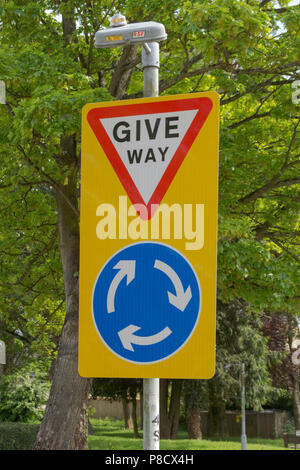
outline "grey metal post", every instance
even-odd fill
[[[142,49],[142,57],[143,79],[143,93],[144,97],[155,97],[159,95],[159,68],[160,64],[159,57],[159,42],[152,42],[143,44]]]
[[[144,450],[159,450],[159,379],[155,378],[151,378],[149,379],[143,379],[143,446]],[[152,42],[143,44],[142,49],[143,86],[143,93],[144,97],[154,97],[159,95],[159,87],[158,83],[159,71],[159,44],[156,42]]]
[[[158,79],[159,71],[159,42],[168,38],[163,24],[151,21],[139,23],[127,24],[125,16],[117,12],[111,19],[110,23],[110,27],[97,31],[95,35],[95,48],[102,48],[124,46],[130,44],[139,44],[142,46],[143,88],[144,97],[156,97],[159,93]],[[144,414],[143,412],[144,420],[143,424],[144,430],[144,449],[155,450],[159,450],[159,379],[154,379],[144,379],[143,386]]]
[[[150,378],[148,379],[143,379],[143,450],[159,450],[159,379],[155,378]]]
[[[243,362],[241,365],[241,398],[242,418],[242,423],[241,440],[241,444],[242,450],[247,450],[247,446],[246,427],[246,423],[245,402],[245,365]]]
[[[0,340],[0,376],[4,373],[4,369],[6,362],[6,347],[4,341]]]
[[[231,363],[233,364],[228,364],[223,367],[226,369],[228,369],[233,366],[240,366],[241,391],[241,406],[242,416],[241,435],[241,449],[243,450],[247,450],[247,446],[246,427],[246,423],[245,402],[245,364],[243,363]]]

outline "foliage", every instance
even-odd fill
[[[293,404],[292,395],[290,391],[289,391],[285,388],[281,388],[278,392],[273,394],[275,395],[269,399],[264,405],[264,409],[276,409],[285,410],[291,413],[292,413],[293,409]]]
[[[217,365],[215,382],[221,383],[222,399],[237,396],[239,385],[232,368],[225,373],[223,367],[226,362],[244,361],[254,387],[247,399],[249,406],[262,401],[265,393],[267,353],[258,331],[258,318],[265,311],[283,311],[293,315],[299,311],[299,130],[300,122],[299,109],[291,100],[291,84],[299,78],[299,38],[300,8],[289,1],[233,0],[147,0],[141,3],[134,0],[96,2],[76,0],[53,1],[3,0],[0,12],[0,78],[6,84],[7,103],[0,106],[0,206],[0,324],[1,338],[7,343],[8,373],[14,364],[21,368],[33,356],[43,361],[45,370],[56,356],[58,342],[64,322],[66,289],[59,255],[65,248],[59,237],[57,226],[62,217],[57,202],[61,196],[70,207],[72,220],[79,220],[80,174],[80,110],[85,103],[142,96],[142,73],[139,50],[124,48],[96,50],[93,45],[95,31],[108,25],[108,18],[120,9],[131,22],[152,20],[165,23],[169,39],[161,44],[160,91],[161,95],[217,90],[221,99],[219,190],[218,297],[222,303],[241,302],[252,307],[239,313],[219,311]],[[246,353],[248,345],[256,352],[253,357]]]
[[[296,429],[293,418],[288,418],[284,426],[283,432],[285,432],[295,434],[296,430]]]
[[[184,398],[186,410],[194,406],[206,410],[216,402],[222,404],[228,408],[240,409],[241,391],[241,363],[245,363],[245,381],[246,403],[247,408],[261,409],[262,405],[274,395],[268,367],[272,355],[267,346],[267,339],[263,336],[261,317],[241,301],[236,300],[226,304],[220,301],[217,305],[216,371],[214,377],[210,381],[199,380],[185,381],[184,390]],[[227,369],[228,364],[235,364]]]
[[[64,47],[60,15],[73,8],[70,2],[3,2],[1,17],[3,27],[1,35],[0,78],[6,83],[7,95],[6,109],[2,106],[0,118],[2,172],[1,177],[3,219],[1,252],[5,259],[1,276],[3,328],[7,330],[6,320],[10,322],[14,311],[32,307],[33,298],[50,296],[55,303],[47,312],[51,315],[64,297],[56,228],[57,215],[55,193],[60,182],[62,191],[74,169],[72,162],[62,166],[59,159],[62,136],[74,136],[75,153],[80,152],[80,109],[85,103],[112,99],[108,91],[116,73],[122,48],[96,51],[92,46],[94,30],[108,25],[108,17],[121,7],[129,21],[139,18],[156,20],[165,23],[169,40],[161,44],[160,90],[162,94],[211,90],[218,90],[221,96],[220,198],[219,213],[219,294],[225,301],[237,297],[251,302],[260,309],[265,307],[293,309],[299,278],[296,260],[298,249],[297,243],[299,202],[298,194],[299,142],[297,131],[299,120],[297,108],[291,101],[291,84],[298,76],[297,19],[300,10],[285,3],[283,11],[277,12],[272,1],[265,9],[257,2],[225,1],[145,2],[139,8],[133,0],[114,6],[107,2],[92,7],[86,2],[76,2],[74,13],[78,23],[76,32],[68,47]],[[138,56],[128,89],[123,90],[123,98],[141,95],[142,75]],[[278,19],[286,29],[282,32],[278,30]],[[15,267],[15,256],[20,256],[20,262]],[[41,299],[33,315],[38,314]],[[12,329],[16,335],[16,325]]]
[[[209,401],[207,392],[206,381],[193,379],[194,380],[185,380],[184,383],[183,391],[184,413],[185,417],[187,416],[189,411],[193,408],[200,408],[204,410],[208,409]]]
[[[273,392],[271,379],[269,375],[268,366],[271,354],[267,346],[267,340],[262,333],[262,320],[259,314],[252,310],[243,302],[237,300],[228,304],[218,302],[217,335],[217,350],[216,373],[214,380],[219,391],[219,397],[227,402],[227,407],[233,407],[236,409],[240,407],[241,380],[240,371],[240,366],[232,366],[226,369],[227,364],[245,364],[245,389],[246,407],[257,409],[261,409],[261,407]]]
[[[4,422],[0,422],[0,450],[31,450],[33,446],[35,439],[39,426],[39,424],[32,424]]]
[[[129,401],[136,396],[136,394],[142,390],[142,379],[98,379],[93,379],[92,391],[91,391],[93,398],[101,397],[107,399],[111,401],[116,400],[125,399]]]
[[[299,387],[300,372],[298,367],[292,363],[292,353],[297,349],[292,347],[295,340],[299,339],[300,331],[297,319],[282,312],[274,314],[270,314],[265,318],[263,330],[268,340],[268,346],[270,350],[278,354],[273,354],[273,360],[271,363],[271,369],[274,386],[284,388],[287,390],[292,390],[296,387]]]
[[[24,367],[12,374],[6,375],[1,378],[0,385],[1,400],[0,405],[0,421],[31,423],[42,419],[44,410],[43,406],[47,402],[50,384],[45,377],[45,373],[38,368],[35,363]]]

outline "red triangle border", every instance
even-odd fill
[[[197,97],[163,101],[155,101],[144,103],[128,104],[94,108],[89,111],[87,115],[87,119],[99,143],[103,149],[114,170],[122,184],[133,205],[141,204],[147,208],[147,215],[146,220],[152,218],[157,208],[161,202],[183,161],[211,111],[213,104],[210,98],[206,97]],[[147,114],[155,114],[188,110],[193,110],[199,109],[181,142],[160,180],[147,205],[145,203],[129,173],[99,119],[107,118],[137,116]],[[140,213],[141,219],[145,218]]]

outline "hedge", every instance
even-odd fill
[[[0,450],[31,450],[34,444],[35,438],[39,428],[39,424],[31,424],[8,422],[0,422]]]

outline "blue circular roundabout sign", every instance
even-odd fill
[[[188,260],[177,250],[166,244],[151,242],[139,242],[125,247],[113,255],[102,268],[95,282],[92,297],[92,312],[95,326],[103,342],[114,354],[127,361],[140,364],[148,364],[161,361],[171,356],[181,349],[191,336],[197,324],[201,309],[201,287],[194,269]]]

